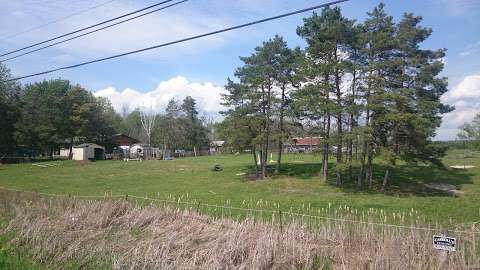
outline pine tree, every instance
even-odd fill
[[[367,13],[368,17],[363,24],[363,41],[365,45],[363,52],[366,58],[365,83],[364,97],[365,103],[365,123],[362,152],[360,173],[357,184],[362,182],[363,178],[369,183],[369,187],[373,185],[373,158],[376,150],[380,145],[385,145],[386,139],[386,128],[383,116],[386,110],[385,95],[385,88],[388,84],[387,71],[392,57],[392,53],[395,46],[394,37],[394,25],[393,18],[387,15],[384,9],[384,4],[380,3],[372,12]]]
[[[354,31],[354,20],[349,20],[342,16],[340,8],[336,7],[332,9],[328,7],[323,9],[320,15],[314,14],[312,17],[304,19],[304,25],[297,29],[297,33],[307,41],[307,75],[313,83],[324,88],[323,97],[325,101],[324,112],[324,146],[323,169],[322,175],[325,180],[328,173],[328,159],[331,122],[331,115],[335,116],[336,133],[333,139],[336,144],[336,184],[341,185],[343,181],[342,179],[343,163],[343,154],[345,99],[343,85],[349,70],[349,62],[347,53],[352,46],[352,38]]]

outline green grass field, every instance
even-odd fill
[[[80,195],[128,194],[133,195],[166,198],[171,196],[213,204],[223,204],[228,200],[232,206],[241,206],[245,201],[254,203],[259,201],[280,204],[281,209],[301,208],[306,205],[316,208],[326,207],[329,203],[335,206],[345,205],[360,210],[375,208],[391,212],[409,211],[413,208],[428,221],[444,224],[471,222],[480,220],[480,153],[475,154],[463,159],[460,151],[452,151],[444,158],[445,169],[432,166],[419,166],[402,165],[395,173],[395,181],[391,183],[386,193],[381,193],[376,190],[356,191],[352,182],[342,187],[335,187],[332,182],[323,183],[319,180],[320,156],[297,154],[286,155],[282,174],[264,181],[249,181],[245,175],[238,174],[251,172],[251,155],[228,155],[178,159],[170,161],[127,162],[119,161],[103,161],[84,163],[69,161],[58,162],[59,166],[43,168],[28,164],[6,165],[0,166],[0,186],[10,188],[48,193]],[[462,193],[456,196],[426,188],[423,183],[453,183]],[[465,170],[448,168],[451,165],[461,165],[465,163],[477,167]],[[221,164],[225,170],[218,172],[211,171],[214,164]],[[377,166],[375,178],[380,181],[383,173],[382,168]]]

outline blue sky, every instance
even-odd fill
[[[284,36],[290,46],[304,46],[304,42],[296,36],[295,29],[309,13],[288,18],[170,47],[82,67],[22,81],[26,83],[44,79],[62,77],[78,83],[99,95],[109,97],[117,110],[153,103],[160,111],[171,97],[182,98],[187,95],[191,95],[198,100],[202,110],[212,115],[220,109],[219,100],[226,78],[233,76],[234,69],[240,65],[239,56],[249,55],[255,46],[277,34]],[[327,1],[301,0],[292,1],[282,0],[191,0],[186,3],[68,43],[7,62],[14,75],[18,76],[59,66],[67,65],[153,45],[253,20],[319,4]],[[480,0],[390,0],[384,1],[388,12],[398,21],[404,12],[411,12],[424,18],[423,25],[433,28],[432,37],[422,45],[427,48],[447,48],[446,67],[443,75],[449,78],[449,92],[443,97],[443,101],[456,106],[457,110],[444,117],[444,123],[438,133],[437,139],[454,139],[459,125],[471,119],[480,108]],[[99,8],[8,40],[1,40],[5,36],[48,22],[74,12],[102,3],[107,0],[83,1],[53,0],[49,1],[34,0],[18,1],[0,0],[0,50],[7,51],[138,9],[157,2],[153,0],[140,1],[128,0],[116,0]],[[370,10],[380,2],[371,0],[353,0],[339,5],[347,17],[362,21]]]

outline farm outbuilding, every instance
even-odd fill
[[[290,153],[305,153],[303,152],[309,153],[315,150],[320,148],[321,144],[322,137],[296,137],[298,138],[293,138],[291,142],[285,144],[286,147],[285,152]]]
[[[92,143],[85,143],[73,147],[72,151],[73,155],[72,159],[75,160],[101,160],[105,159],[105,148],[102,146]]]
[[[211,141],[210,144],[209,154],[214,154],[221,153],[224,145],[225,143],[225,141],[215,140],[213,141]]]
[[[134,144],[129,148],[130,152],[129,154],[130,158],[140,159],[145,160],[154,160],[161,157],[161,151],[157,148],[151,147],[150,145],[146,144]]]
[[[112,149],[111,152],[110,157],[115,160],[122,160],[131,158],[130,153],[130,147],[135,144],[139,143],[140,142],[136,139],[131,137],[124,134],[114,134],[111,138]],[[131,157],[134,158],[136,157]]]

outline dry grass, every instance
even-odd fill
[[[460,245],[458,251],[447,254],[432,249],[431,234],[414,230],[402,230],[394,228],[379,228],[363,224],[325,223],[313,231],[306,228],[305,223],[298,220],[283,226],[282,230],[275,223],[263,223],[248,219],[240,222],[229,219],[215,219],[186,210],[167,208],[149,207],[139,208],[125,201],[93,201],[44,198],[32,195],[0,191],[0,214],[12,218],[4,232],[14,235],[10,243],[19,249],[26,250],[33,259],[51,266],[63,269],[68,263],[75,262],[76,268],[91,269],[102,267],[117,269],[331,269],[466,269],[480,266],[478,255],[475,251],[472,234],[459,239]]]

